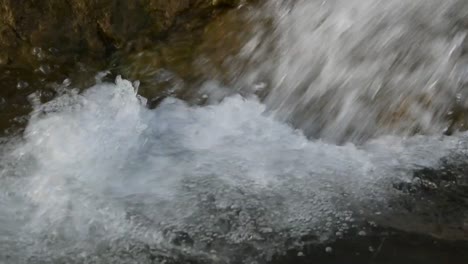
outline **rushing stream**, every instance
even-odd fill
[[[462,227],[456,231],[447,231],[442,220],[439,234],[431,226],[431,206],[438,202],[417,192],[415,176],[451,163],[457,157],[467,157],[466,134],[448,117],[466,106],[466,90],[466,26],[468,7],[463,1],[345,0],[270,2],[252,20],[273,19],[269,29],[261,27],[237,57],[252,62],[229,88],[207,81],[195,96],[208,100],[206,105],[193,105],[169,96],[153,109],[147,108],[147,99],[138,94],[138,82],[127,81],[119,76],[113,81],[103,81],[104,74],[98,74],[95,85],[81,93],[66,82],[57,89],[57,98],[43,103],[36,93],[29,96],[33,109],[23,134],[0,137],[0,263],[261,263],[275,261],[290,249],[297,249],[293,256],[303,258],[309,253],[300,251],[308,244],[319,245],[322,254],[332,256],[337,250],[329,244],[370,236],[381,226],[457,240],[467,239],[466,205],[453,214],[446,215]],[[383,240],[364,240],[366,253],[381,252]],[[463,264],[468,246],[462,243],[461,248],[447,263]],[[442,183],[446,187],[454,181],[466,187],[466,169],[459,173]],[[432,245],[438,256],[451,255],[453,247]]]

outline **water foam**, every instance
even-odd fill
[[[204,107],[192,106],[173,98],[168,98],[155,110],[145,108],[130,82],[118,78],[115,84],[100,83],[81,94],[69,92],[46,104],[37,105],[22,139],[9,139],[2,142],[3,151],[0,167],[0,229],[1,235],[0,253],[9,255],[0,257],[21,262],[33,257],[47,261],[68,257],[68,262],[81,262],[90,257],[125,263],[122,250],[138,255],[135,243],[149,245],[159,252],[188,249],[179,245],[177,234],[189,237],[191,254],[208,254],[212,258],[227,257],[232,245],[248,245],[271,254],[289,238],[313,233],[325,240],[337,231],[345,232],[351,227],[355,211],[385,211],[386,200],[396,194],[391,187],[392,179],[411,180],[411,170],[419,166],[431,166],[457,146],[457,138],[416,137],[406,140],[393,137],[379,139],[358,147],[352,144],[338,146],[318,141],[309,141],[302,133],[278,121],[265,111],[266,107],[255,98],[228,97],[218,104]]]

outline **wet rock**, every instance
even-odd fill
[[[239,0],[212,0],[212,5],[215,6],[223,6],[221,5],[235,6],[241,3],[243,1]]]
[[[219,1],[215,3],[210,0],[169,0],[165,1],[151,0],[126,1],[116,0],[97,1],[83,0],[75,0],[63,1],[59,0],[43,1],[27,1],[1,0],[0,5],[0,48],[16,48],[26,45],[31,45],[35,47],[60,47],[61,51],[90,52],[98,56],[104,55],[117,49],[125,48],[132,49],[151,45],[154,40],[162,37],[173,27],[181,14],[186,13],[194,13],[216,7],[222,4],[236,5],[238,1]]]
[[[7,53],[3,52],[1,52],[0,55],[0,65],[5,65],[9,63],[10,61],[10,59]]]
[[[111,0],[100,1],[84,0],[21,1],[9,0],[0,0],[0,79],[3,83],[0,94],[8,103],[0,118],[0,132],[12,128],[14,117],[26,114],[32,110],[26,97],[35,92],[58,86],[66,79],[70,80],[69,87],[82,89],[94,85],[96,73],[106,70],[111,70],[114,77],[120,74],[132,80],[141,80],[140,93],[147,98],[150,107],[155,107],[167,96],[176,96],[187,99],[194,93],[186,87],[187,82],[195,84],[202,67],[193,67],[193,62],[200,52],[196,49],[202,42],[202,36],[206,25],[218,19],[231,9],[229,5],[213,5],[212,0],[143,0],[133,1]],[[220,30],[219,35],[225,34]]]
[[[422,168],[414,172],[412,182],[399,182],[394,184],[394,188],[399,192],[398,196],[389,203],[389,207],[387,211],[381,215],[374,215],[376,222],[380,225],[399,229],[404,231],[421,233],[435,237],[450,240],[468,240],[468,231],[466,223],[468,218],[468,164],[466,155],[462,154],[457,154],[445,158],[441,160],[439,166],[435,168]]]
[[[218,80],[223,83],[232,83],[235,78],[239,77],[240,62],[234,62],[236,56],[250,37],[250,28],[249,8],[245,6],[243,8],[231,9],[222,9],[218,12],[212,13],[182,21],[175,24],[170,34],[165,39],[155,42],[151,48],[133,51],[123,50],[114,54],[113,58],[114,70],[125,77],[133,80],[137,79],[142,82],[141,91],[142,95],[149,98],[155,98],[158,103],[161,96],[176,96],[185,100],[197,103],[200,96],[199,90],[206,79]],[[171,87],[172,91],[167,91]]]
[[[6,100],[4,98],[0,97],[0,110],[4,108],[6,104]]]
[[[269,263],[275,264],[298,263],[321,263],[325,264],[348,263],[373,263],[377,264],[392,263],[424,264],[451,263],[463,263],[468,256],[466,249],[468,245],[466,242],[447,241],[434,239],[428,236],[406,232],[399,231],[394,229],[375,229],[369,236],[363,237],[350,236],[332,242],[325,247],[323,244],[312,243],[302,248],[294,248],[290,249],[284,254],[276,254]],[[306,254],[303,257],[301,253]]]

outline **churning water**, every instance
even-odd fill
[[[37,104],[22,138],[5,138],[1,140],[0,185],[0,263],[154,263],[159,257],[176,255],[193,256],[208,262],[226,262],[246,258],[266,260],[293,240],[313,233],[320,242],[353,230],[357,218],[386,213],[388,201],[400,195],[391,185],[396,181],[411,181],[413,169],[436,166],[439,159],[459,150],[465,136],[442,137],[445,124],[441,114],[450,109],[452,95],[462,101],[461,91],[465,66],[461,50],[466,32],[454,30],[456,17],[468,9],[456,1],[335,1],[297,1],[290,5],[268,5],[274,12],[273,55],[265,56],[262,44],[248,43],[241,56],[247,54],[261,60],[261,65],[244,79],[257,81],[268,72],[271,91],[263,103],[254,96],[229,96],[216,105],[190,106],[180,100],[168,98],[152,111],[145,107],[145,99],[138,97],[131,82],[119,78],[113,83],[99,83],[83,92],[67,91],[49,103]],[[404,112],[390,127],[379,123],[383,117],[406,104]],[[402,138],[416,126],[432,135]],[[367,138],[373,138],[362,144],[346,143],[337,145],[332,142]],[[419,96],[431,101],[423,107]],[[305,134],[325,139],[310,140]]]
[[[431,165],[457,147],[457,140],[421,137],[405,140],[391,137],[373,141],[359,148],[352,144],[338,146],[317,141],[308,141],[301,133],[265,114],[265,107],[254,98],[246,99],[236,96],[228,98],[218,105],[202,107],[191,107],[175,99],[167,99],[157,110],[147,110],[137,97],[130,82],[118,78],[115,84],[99,84],[80,95],[72,92],[36,108],[23,139],[12,143],[2,159],[1,181],[1,252],[8,252],[11,258],[27,258],[33,256],[47,260],[69,256],[79,263],[88,257],[118,259],[122,244],[140,243],[163,248],[169,247],[171,232],[185,232],[195,241],[194,248],[204,249],[213,241],[221,240],[229,244],[249,243],[271,251],[275,243],[282,244],[281,236],[272,241],[264,240],[276,232],[288,232],[288,236],[298,236],[314,231],[325,239],[336,232],[344,232],[352,226],[353,208],[381,211],[389,194],[389,180],[409,176],[412,168]],[[223,258],[221,247],[218,258]]]

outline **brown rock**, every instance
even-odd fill
[[[198,10],[208,9],[212,7],[212,0],[137,0],[133,1],[119,0],[29,0],[0,0],[0,48],[10,48],[13,53],[13,48],[24,45],[43,47],[59,47],[62,51],[79,52],[89,52],[98,57],[105,55],[114,50],[130,46],[132,48],[148,45],[153,40],[162,37],[174,24],[179,14],[186,12],[194,12]]]

